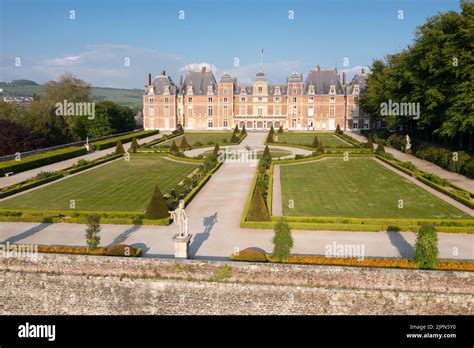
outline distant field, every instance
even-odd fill
[[[305,145],[310,146],[313,142],[315,136],[317,136],[318,140],[322,142],[324,147],[353,147],[350,144],[343,141],[332,133],[315,132],[307,133],[289,132],[278,134],[278,141],[275,143],[282,144],[286,143],[288,144],[301,145]]]
[[[171,161],[161,157],[142,156],[132,156],[130,161],[119,160],[63,180],[24,194],[0,202],[0,209],[54,210],[72,211],[69,206],[71,200],[75,200],[76,204],[75,210],[132,211],[142,212],[146,207],[155,186],[158,185],[163,194],[167,193],[177,184],[197,168],[198,164]]]
[[[232,136],[232,132],[192,132],[184,134],[188,143],[192,146],[196,146],[197,141],[203,145],[207,145],[212,146],[216,143],[220,145],[224,145],[227,143],[229,143]],[[180,136],[158,144],[157,147],[166,146],[170,146],[174,140],[179,147],[183,136]],[[225,138],[226,142],[223,142]]]
[[[122,89],[114,88],[92,87],[91,94],[92,99],[97,100],[109,100],[124,105],[141,108],[143,91],[139,89]],[[24,86],[9,87],[9,86],[2,87],[5,93],[10,94],[24,95],[43,94],[43,86],[26,85]]]
[[[303,164],[280,166],[283,209],[283,214],[289,216],[320,216],[366,218],[451,218],[471,218],[466,214],[397,174],[385,168],[370,158],[354,158],[346,162],[341,158],[330,158],[322,160]],[[294,203],[294,208],[289,208],[288,203],[291,199]],[[403,208],[399,208],[399,200],[403,200]]]

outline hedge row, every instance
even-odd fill
[[[93,214],[97,214],[101,216],[101,223],[105,224],[109,224],[162,225],[168,225],[170,222],[169,218],[157,220],[150,220],[144,219],[144,214],[137,212],[121,212],[99,211],[47,211],[25,210],[0,210],[0,221],[7,222],[31,222],[54,223],[64,222],[69,223],[87,223],[87,216]]]
[[[41,253],[70,254],[111,256],[140,257],[142,253],[142,248],[134,248],[130,246],[123,244],[119,244],[117,245],[113,245],[107,248],[103,247],[99,247],[92,250],[88,250],[87,247],[77,246],[70,246],[48,245],[36,245],[37,251]],[[19,249],[22,250],[27,250],[25,249],[21,249],[22,245],[18,244],[13,245],[11,244],[2,244],[2,250],[11,252]]]
[[[65,171],[69,174],[74,174],[94,167],[108,162],[119,158],[123,156],[123,154],[117,154],[119,155],[114,155],[97,160],[85,165],[77,167],[71,167],[71,169],[65,169]]]
[[[361,146],[365,145],[355,139],[345,134],[342,134],[334,133],[334,135],[340,138],[345,141],[350,143],[356,147],[363,147]]]
[[[139,139],[143,138],[157,134],[159,134],[159,130],[145,130],[147,131],[143,131],[125,135],[107,139],[102,141],[96,142],[91,143],[91,145],[95,147],[95,150],[101,150],[109,148],[116,146],[118,140],[121,140],[122,143],[126,143],[132,141],[133,139],[134,138]]]
[[[43,166],[47,165],[72,158],[83,155],[87,153],[86,147],[70,147],[68,148],[62,149],[40,154],[30,156],[25,158],[18,161],[12,160],[0,163],[0,176],[4,176],[6,174],[11,172],[16,173],[37,168]]]
[[[27,181],[23,183],[16,184],[1,190],[0,193],[0,199],[28,190],[59,179],[65,176],[62,172],[58,174],[54,175],[44,179],[32,182]]]
[[[175,134],[163,135],[163,136],[159,138],[146,143],[141,146],[142,147],[151,147],[160,143],[171,139],[176,138],[182,135],[184,133],[177,133],[179,134]]]
[[[474,209],[474,202],[461,196],[456,194],[442,186],[427,179],[421,175],[417,175],[413,172],[408,169],[401,166],[396,163],[376,154],[377,158],[397,169],[409,175],[414,177],[418,180],[424,183],[434,189],[442,193],[467,206],[472,209]],[[471,195],[471,193],[465,190],[450,183],[449,186],[450,186]]]
[[[246,221],[246,220],[248,213],[255,188],[257,182],[258,176],[258,167],[254,176],[254,177],[250,186],[250,189],[246,199],[243,211],[240,222],[240,226],[242,227],[246,227],[248,223],[249,224],[253,224],[257,222],[250,222]],[[270,222],[272,225],[271,229],[272,227],[273,229],[273,224]],[[269,223],[267,222],[263,222],[267,224]]]
[[[469,208],[474,209],[474,202],[458,195],[448,190],[442,186],[435,183],[421,176],[416,176],[416,179],[424,183],[434,189],[442,193],[443,193],[457,201],[469,207]]]

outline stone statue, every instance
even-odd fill
[[[409,136],[407,133],[406,138],[406,142],[405,151],[406,153],[410,153],[411,151],[411,141]]]
[[[88,153],[89,151],[90,153],[90,148],[89,139],[87,135],[86,140],[85,147]]]
[[[180,200],[179,205],[177,209],[169,212],[173,220],[179,227],[180,233],[179,231],[178,237],[186,237],[188,236],[189,224],[189,219],[186,214],[184,208],[184,200]]]

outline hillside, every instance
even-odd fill
[[[96,87],[92,87],[91,93],[93,100],[109,100],[124,105],[130,106],[137,110],[141,110],[142,106],[142,100],[143,90],[137,89],[124,89],[114,88]],[[31,95],[36,94],[41,95],[43,87],[42,85],[23,85],[11,86],[9,83],[7,86],[0,84],[0,89],[2,87],[5,94],[14,95]]]

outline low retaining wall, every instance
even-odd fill
[[[166,260],[162,259],[137,259],[75,255],[54,255],[42,254],[37,261],[26,258],[0,258],[0,304],[0,314],[457,314],[474,315],[474,274],[469,272],[404,270],[319,266]]]

